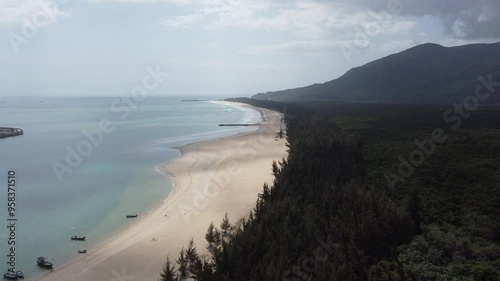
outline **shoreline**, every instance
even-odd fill
[[[226,210],[231,209],[228,213],[233,224],[240,218],[246,215],[253,207],[264,182],[272,180],[271,162],[280,160],[286,156],[286,148],[284,139],[275,140],[274,135],[281,125],[281,113],[249,106],[261,113],[262,118],[258,129],[210,140],[200,141],[172,148],[182,153],[179,157],[157,165],[154,169],[173,180],[173,190],[155,206],[137,220],[109,238],[97,244],[83,257],[78,257],[51,272],[44,273],[28,280],[52,280],[56,281],[101,280],[106,281],[117,278],[117,274],[127,274],[143,280],[157,280],[168,254],[172,260],[177,258],[180,248],[187,245],[190,237],[194,237],[200,256],[206,254],[204,235],[211,221],[218,225]],[[234,158],[243,147],[237,145],[246,144],[259,146],[256,153],[259,159],[266,157],[267,167],[260,167],[261,161],[256,164],[251,160],[231,160],[232,166],[237,165],[239,170],[252,169],[260,172],[248,179],[248,173],[235,173],[229,176],[229,180],[220,178],[220,172],[229,158]],[[228,189],[236,183],[241,183],[247,180],[253,188],[245,194],[238,194],[245,204],[236,206],[229,204],[234,199],[235,191]],[[208,200],[208,205],[199,203],[201,196]],[[213,192],[219,188],[219,195]],[[268,156],[261,150],[266,150]],[[227,173],[222,175],[227,178]],[[267,170],[267,174],[261,172]]]
[[[173,185],[173,189],[162,198],[145,210],[145,212],[138,217],[118,228],[115,232],[108,236],[102,238],[86,251],[89,254],[100,248],[109,244],[118,237],[124,234],[147,216],[163,206],[177,190],[178,186],[178,182],[176,178],[163,169],[165,165],[178,159],[183,156],[183,148],[192,145],[201,145],[206,142],[216,141],[256,132],[258,129],[254,130],[250,130],[234,133],[230,135],[220,136],[203,140],[197,140],[193,142],[176,146],[168,147],[169,149],[176,150],[180,153],[177,157],[160,163],[154,166],[154,170],[163,176],[166,180],[171,181]],[[85,259],[83,255],[79,254],[70,258],[65,262],[56,267],[55,271],[57,271]],[[46,271],[44,270],[35,275],[26,277],[25,280],[29,281],[44,280],[50,276],[52,271]],[[238,104],[239,107],[248,108],[256,111],[260,114],[259,118],[261,119],[259,124],[265,120],[265,118],[260,108],[242,103],[234,102],[221,102],[224,103]],[[214,101],[218,103],[222,101]]]

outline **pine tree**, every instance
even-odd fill
[[[176,262],[179,266],[179,269],[180,277],[183,278],[187,277],[188,264],[188,260],[185,253],[184,249],[182,248],[180,252],[179,256]]]
[[[203,270],[203,264],[201,260],[199,258],[195,263],[191,265],[190,274],[191,272],[191,278],[195,279],[196,280],[202,280],[201,277]]]
[[[220,245],[221,241],[221,235],[218,229],[216,228],[215,227],[214,236],[214,241],[215,245],[218,245],[216,246]]]
[[[187,260],[188,258],[189,264],[189,270],[191,274],[194,274],[197,270],[196,266],[199,261],[200,261],[199,256],[197,252],[196,246],[194,245],[194,241],[192,237],[189,243],[186,252],[185,250],[186,256]]]
[[[275,177],[278,177],[280,173],[280,170],[276,161],[273,161],[272,166],[272,172]],[[267,186],[267,183],[264,184]]]
[[[226,245],[224,241],[221,241],[221,243],[220,247],[214,247],[212,253],[211,258],[213,263],[216,264],[218,263],[222,255],[223,247]]]
[[[175,273],[175,265],[171,265],[171,263],[168,256],[167,255],[167,260],[164,266],[163,271],[160,276],[160,277],[159,281],[173,281],[177,280],[177,277]]]
[[[203,281],[207,281],[214,280],[213,271],[213,266],[209,263],[206,261],[204,261],[200,271],[197,275],[196,278],[196,280]]]
[[[213,224],[213,222],[212,221],[209,227],[205,236],[205,238],[209,244],[209,247],[212,247],[212,245],[215,241],[215,228]]]
[[[198,255],[196,247],[194,243],[194,239],[192,237],[189,242],[187,250],[185,251],[186,255],[186,257],[190,263],[194,263],[198,258]]]
[[[221,226],[222,232],[223,234],[227,234],[227,233],[229,230],[231,226],[230,221],[229,223],[228,214],[226,210],[225,216],[221,223],[220,228]]]

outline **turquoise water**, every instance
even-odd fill
[[[171,147],[248,131],[252,128],[217,127],[221,123],[259,122],[260,114],[254,110],[231,104],[216,102],[181,102],[181,98],[166,98],[150,97],[138,106],[118,106],[114,102],[118,98],[0,98],[0,126],[19,127],[25,130],[24,136],[0,139],[0,224],[7,224],[7,172],[11,169],[16,171],[17,183],[16,190],[17,208],[16,249],[17,267],[30,277],[41,271],[35,264],[36,257],[43,256],[53,259],[55,266],[63,264],[76,256],[78,249],[89,249],[134,221],[125,219],[126,214],[144,214],[165,198],[172,190],[172,180],[156,170],[157,166],[179,156],[179,152]],[[3,226],[0,230],[0,262],[3,272],[7,270],[7,228]],[[96,133],[102,120],[108,120],[114,128],[111,132]],[[70,242],[71,235],[87,235],[87,242]],[[85,130],[95,133],[91,139],[84,134]],[[125,109],[131,112],[124,116]]]

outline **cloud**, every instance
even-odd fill
[[[416,26],[414,19],[425,16],[433,16],[439,19],[445,29],[445,35],[456,38],[475,39],[500,38],[500,0],[480,0],[476,1],[464,0],[398,0],[376,1],[371,0],[303,1],[298,1],[220,0],[210,1],[204,0],[202,11],[205,15],[217,15],[215,26],[233,26],[254,29],[273,30],[296,32],[306,37],[317,38],[333,32],[347,32],[373,21],[372,15],[377,14],[384,17],[391,17],[395,27],[383,29],[383,33],[396,33],[409,30]]]
[[[184,29],[198,27],[211,30],[225,28],[236,28],[250,30],[262,30],[268,32],[288,32],[309,39],[327,39],[336,36],[350,34],[374,21],[374,10],[357,7],[344,0],[331,1],[309,0],[294,1],[288,0],[200,0],[196,1],[190,0],[87,0],[97,2],[144,3],[157,3],[162,2],[182,5],[187,14],[169,18],[160,23],[170,28]],[[404,18],[394,15],[391,20],[395,24],[380,31],[385,34],[402,32],[414,28],[416,24],[413,20]]]
[[[412,39],[395,40],[388,43],[386,43],[382,44],[379,48],[383,53],[391,53],[410,48],[420,44],[425,43],[425,36],[427,35],[419,36],[419,37]]]
[[[318,37],[331,30],[348,29],[357,23],[364,24],[362,15],[370,12],[391,11],[393,17],[403,17],[412,16],[416,17],[429,16],[437,17],[441,22],[447,35],[455,38],[474,39],[500,38],[500,0],[494,0],[390,0],[384,1],[362,0],[312,0],[300,1],[278,0],[136,0],[87,0],[93,2],[99,2],[142,3],[163,2],[176,4],[184,6],[193,6],[193,14],[184,16],[168,26],[174,28],[186,28],[182,21],[199,17],[216,16],[215,26],[238,27],[256,29],[290,31],[295,31],[303,35],[311,37]],[[392,11],[390,7],[397,7],[396,12]],[[16,0],[3,0],[12,3]]]
[[[444,29],[444,35],[455,39],[474,40],[500,38],[500,0],[389,0],[382,1],[364,0],[303,0],[299,1],[283,0],[136,0],[87,0],[97,2],[147,3],[158,2],[173,3],[187,8],[187,14],[179,17],[167,19],[164,24],[170,28],[191,28],[196,26],[210,29],[219,28],[240,28],[273,32],[291,32],[308,39],[326,39],[344,35],[373,22],[373,15],[389,16],[395,24],[389,28],[384,28],[381,32],[385,34],[390,34],[408,31],[414,28],[419,18],[426,16],[437,18],[442,25],[440,29]]]
[[[23,23],[26,21],[47,21],[47,23],[55,22],[60,17],[69,16],[70,12],[64,10],[64,5],[59,3],[69,2],[67,0],[63,1],[45,0],[2,0],[0,3],[0,24],[18,24]]]
[[[401,10],[398,14],[400,16],[413,16],[420,17],[428,15],[436,17],[442,22],[446,35],[456,38],[471,39],[491,39],[500,38],[500,6],[500,1],[496,0],[478,0],[474,1],[468,0],[421,0],[417,1],[413,0],[396,0],[384,1],[362,0],[340,0],[350,6],[354,10],[368,9],[377,11],[382,10],[387,10],[388,3],[399,3]]]
[[[277,72],[294,70],[299,68],[299,65],[295,64],[282,64],[260,63],[243,63],[222,61],[212,60],[185,60],[174,58],[176,59],[168,59],[164,61],[170,64],[184,67],[200,69],[201,68],[207,69],[211,71],[215,70],[234,73],[236,71],[250,71],[254,70],[265,71]]]
[[[175,4],[180,5],[185,5],[193,3],[193,1],[191,0],[86,0],[89,2],[99,3],[102,2],[108,2],[127,3],[158,3],[162,2]]]
[[[303,35],[314,37],[323,33],[329,28],[336,24],[340,24],[334,17],[330,5],[311,1],[304,1],[291,4],[285,2],[278,4],[280,2],[265,1],[252,1],[244,0],[242,1],[214,1],[199,11],[206,16],[215,16],[216,20],[211,27],[238,27],[248,29],[260,29],[268,31],[292,31],[297,32]]]
[[[204,27],[209,29],[226,28],[239,28],[251,30],[262,30],[270,32],[288,32],[297,34],[303,38],[314,39],[321,39],[330,38],[334,35],[342,35],[351,34],[353,30],[362,28],[367,24],[373,23],[376,19],[373,12],[363,10],[357,11],[350,11],[348,6],[334,2],[306,1],[281,1],[237,0],[202,0],[193,11],[193,14],[170,19],[167,25],[172,28],[185,28],[187,22],[191,28],[196,24],[200,24],[203,18]],[[416,25],[414,21],[395,16],[391,20],[391,26],[385,26],[381,33],[395,33],[412,29]]]
[[[173,28],[188,29],[192,27],[200,21],[203,18],[199,15],[194,14],[194,15],[181,16],[173,17],[165,20],[160,24]]]
[[[279,44],[263,45],[246,48],[240,51],[241,53],[246,54],[257,55],[266,54],[289,53],[294,53],[298,52],[303,53],[315,53],[328,51],[341,50],[339,49],[346,41],[320,40],[312,40],[310,41],[298,41],[290,42]]]
[[[491,40],[487,39],[478,39],[470,40],[472,39],[453,38],[447,38],[443,39],[436,43],[449,47],[456,46],[460,46],[470,44],[487,43],[485,44],[492,43]]]

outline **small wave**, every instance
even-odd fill
[[[227,130],[219,131],[213,131],[200,133],[181,136],[171,137],[164,138],[156,140],[145,145],[144,148],[150,149],[155,148],[159,149],[167,147],[176,147],[192,143],[201,141],[214,139],[231,135],[239,131],[239,129],[236,128]]]
[[[243,117],[241,117],[240,121],[235,122],[244,124],[249,123],[258,123],[263,122],[261,112],[251,107],[245,106],[241,104],[232,102],[222,101],[208,101],[215,104],[225,105],[224,106],[230,107],[230,109],[227,108],[223,110],[226,112],[235,113],[234,109],[236,109],[243,112]]]
[[[241,120],[241,123],[245,124],[248,123],[259,123],[263,121],[262,118],[261,112],[252,108],[243,108],[244,112],[245,112],[244,115]]]

